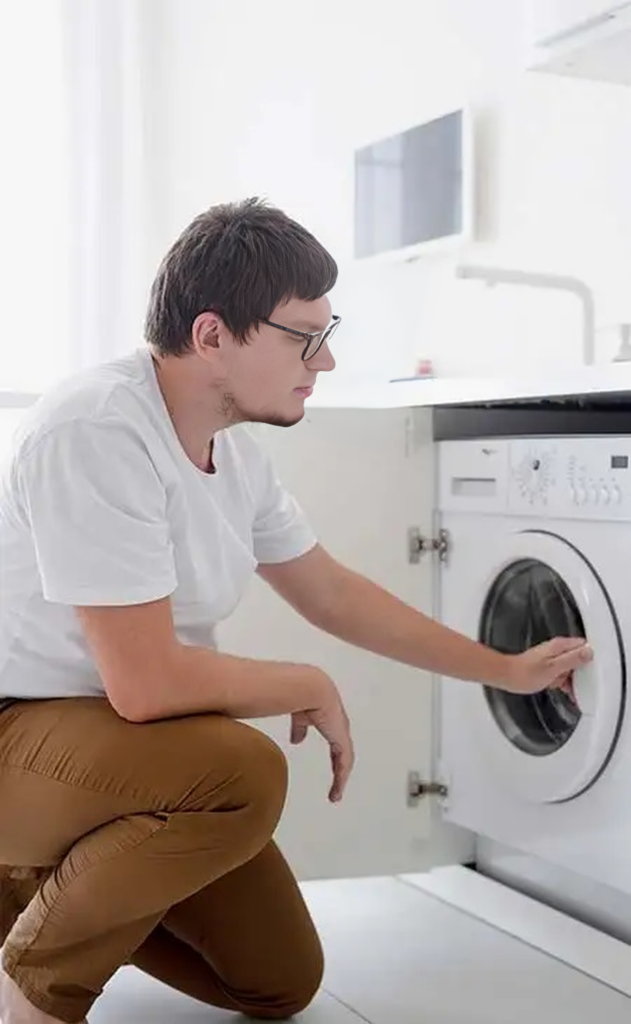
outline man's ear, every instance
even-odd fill
[[[205,311],[197,316],[193,323],[191,331],[191,339],[193,347],[198,354],[202,356],[209,349],[218,349],[221,331],[224,326],[220,316],[215,311]]]

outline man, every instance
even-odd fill
[[[560,638],[516,656],[505,656],[442,627],[361,577],[353,576],[362,601],[335,600],[349,573],[319,546],[295,501],[284,490],[244,424],[259,422],[291,427],[304,416],[304,402],[320,373],[335,368],[329,344],[338,323],[327,297],[338,275],[334,261],[313,236],[278,210],[255,200],[210,209],[195,220],[169,250],[152,285],[143,350],[67,380],[40,400],[19,431],[0,489],[0,697],[0,855],[4,912],[2,1024],[81,1021],[117,967],[128,962],[208,1004],[266,1019],[283,1019],[305,1008],[319,987],[323,968],[320,943],[293,876],[272,839],[286,796],[286,764],[277,746],[241,719],[290,714],[295,742],[314,726],[330,745],[334,771],[330,799],[340,801],[354,761],[349,722],[334,681],[313,665],[257,661],[221,654],[214,646],[212,626],[232,612],[254,570],[307,617],[338,635],[397,660],[525,694],[567,684],[573,670],[591,657],[583,642]]]

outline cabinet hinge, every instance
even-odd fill
[[[415,771],[409,771],[407,779],[407,805],[414,808],[424,798],[430,796],[435,796],[443,800],[448,796],[448,788],[446,784],[434,781],[429,782],[422,779],[419,773]]]
[[[417,527],[410,527],[408,531],[408,548],[409,562],[412,564],[418,564],[423,556],[429,552],[436,552],[441,562],[446,563],[450,550],[450,538],[449,533],[446,529],[441,529],[436,538],[428,538],[423,535]]]

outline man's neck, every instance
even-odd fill
[[[226,426],[220,413],[213,417],[209,413],[208,396],[200,394],[191,378],[190,368],[182,365],[184,361],[173,358],[163,359],[152,354],[158,384],[166,407],[183,449],[188,457],[197,467],[205,472],[214,473],[213,452],[215,433]]]

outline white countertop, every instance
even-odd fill
[[[631,362],[590,367],[577,367],[562,371],[556,370],[535,375],[525,375],[518,378],[498,377],[476,378],[419,378],[396,382],[361,384],[356,387],[317,387],[307,403],[309,407],[388,408],[496,402],[502,400],[517,400],[628,392],[631,400]]]
[[[575,367],[562,371],[557,369],[536,375],[526,374],[516,377],[456,377],[414,378],[402,381],[351,385],[323,385],[316,388],[313,395],[307,402],[308,407],[375,408],[428,407],[447,405],[561,397],[628,392],[631,403],[631,361],[591,367]],[[0,390],[0,408],[26,408],[39,398],[37,394],[6,391]]]

